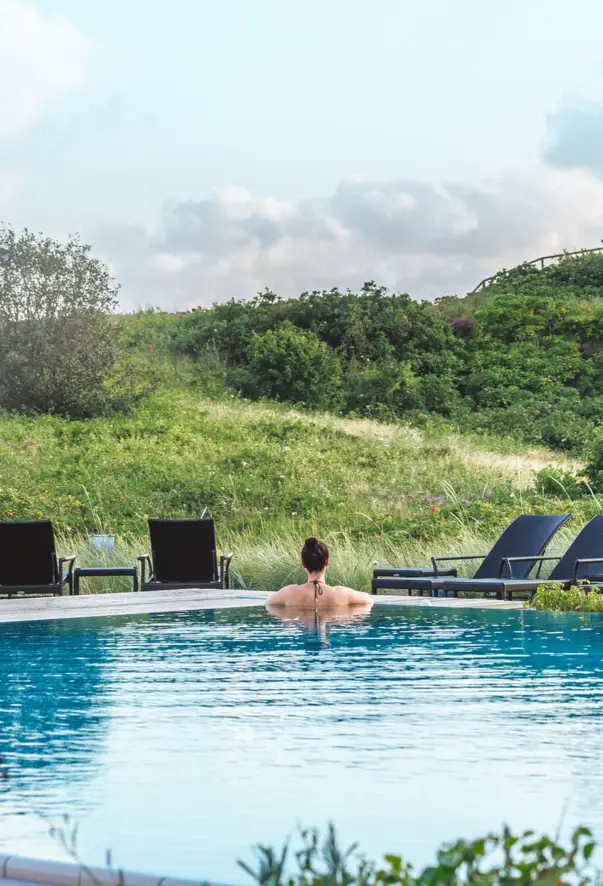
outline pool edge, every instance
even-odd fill
[[[59,597],[16,598],[0,600],[0,624],[18,622],[139,615],[232,608],[259,607],[264,604],[268,593],[249,590],[216,590],[189,589],[181,591],[131,592]],[[521,609],[524,605],[519,601],[501,601],[497,600],[412,597],[392,595],[378,595],[371,598],[376,605],[409,607],[479,609]]]
[[[80,865],[74,863],[50,861],[0,853],[0,886],[14,886],[21,883],[32,884],[39,886],[225,886],[208,880],[195,880],[172,877],[152,875],[126,871]]]

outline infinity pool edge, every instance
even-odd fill
[[[85,595],[74,597],[49,597],[0,599],[0,623],[62,619],[105,617],[124,615],[163,613],[262,606],[268,594],[258,591],[234,590],[189,590],[179,591],[131,592]],[[377,605],[416,606],[442,608],[519,609],[524,605],[519,601],[506,601],[479,599],[468,599],[405,597],[390,595],[381,595],[373,600]]]

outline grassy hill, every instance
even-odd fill
[[[238,585],[274,588],[296,569],[302,539],[310,533],[324,536],[333,547],[334,578],[367,588],[373,563],[419,563],[432,551],[481,551],[506,521],[522,511],[577,510],[579,521],[598,507],[595,501],[583,498],[575,504],[534,491],[534,473],[546,466],[576,470],[577,464],[543,449],[530,449],[505,441],[392,423],[300,412],[279,404],[254,403],[233,398],[209,399],[191,389],[172,387],[147,398],[132,414],[76,422],[52,416],[31,417],[5,416],[0,419],[0,519],[52,517],[63,537],[63,547],[76,547],[81,561],[94,562],[82,539],[88,531],[112,531],[118,535],[116,560],[126,562],[146,549],[146,516],[197,516],[207,509],[217,519],[220,547],[234,550]]]
[[[118,535],[117,559],[127,563],[146,548],[147,516],[196,516],[208,510],[217,520],[221,548],[235,550],[235,577],[240,586],[275,587],[296,572],[301,541],[309,533],[323,536],[333,545],[334,579],[366,588],[373,564],[421,563],[432,552],[482,552],[505,524],[519,513],[572,511],[577,515],[565,538],[599,507],[603,484],[603,254],[570,257],[543,271],[523,266],[499,277],[484,292],[423,304],[369,282],[358,292],[312,292],[287,300],[267,290],[250,301],[233,301],[179,316],[148,310],[120,318],[107,310],[81,311],[77,286],[61,317],[0,318],[4,335],[0,349],[0,405],[16,412],[0,411],[0,519],[53,517],[66,546],[77,548],[81,562],[94,562],[84,540],[89,531],[113,531]],[[102,373],[93,345],[73,353],[69,347],[40,351],[50,329],[63,333],[72,321],[71,340],[80,342],[79,323],[95,343],[104,329],[107,356]],[[46,245],[28,241],[33,264],[23,267],[26,281]],[[586,458],[590,488],[573,479]],[[95,360],[86,365],[86,351],[94,351]]]

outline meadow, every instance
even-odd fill
[[[574,512],[576,517],[557,543],[561,548],[578,525],[600,508],[593,495],[571,501],[561,487],[557,496],[540,492],[534,485],[537,472],[550,465],[559,473],[579,470],[579,462],[541,448],[529,448],[506,439],[457,433],[449,429],[422,427],[295,410],[282,404],[245,401],[227,394],[218,399],[202,395],[196,387],[173,384],[148,397],[130,414],[76,421],[54,416],[3,415],[0,419],[0,519],[52,518],[59,534],[61,551],[77,554],[79,565],[135,562],[136,555],[147,551],[146,521],[149,516],[196,516],[209,511],[216,519],[220,551],[234,550],[234,581],[237,586],[273,589],[298,575],[299,545],[309,533],[323,536],[333,549],[332,580],[368,590],[373,565],[421,564],[433,553],[482,553],[506,522],[521,512]],[[86,540],[89,532],[115,532],[117,549],[113,555],[92,553]],[[120,590],[118,579],[87,581],[84,590]]]

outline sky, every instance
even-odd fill
[[[497,4],[471,0],[160,0],[0,0],[0,221],[62,238],[77,231],[120,282],[123,308],[151,305],[181,310],[230,298],[246,298],[267,287],[285,296],[336,286],[357,289],[368,279],[426,299],[469,290],[494,271],[550,252],[600,245],[603,232],[603,3],[591,0],[515,0]]]

